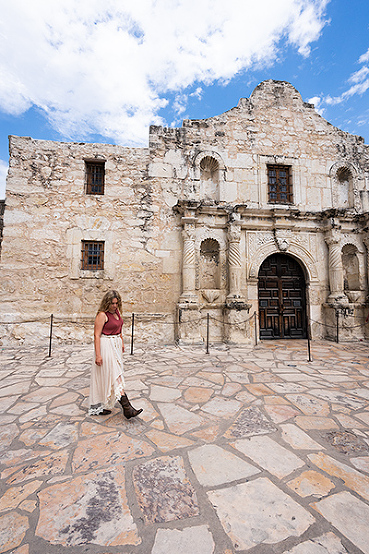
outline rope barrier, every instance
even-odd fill
[[[336,325],[331,325],[320,322],[314,320],[310,320],[310,323],[313,323],[323,326],[336,329]]]
[[[54,316],[53,320],[53,324],[93,325],[95,320],[90,318],[83,321],[65,319]],[[45,317],[20,321],[0,321],[0,325],[20,325],[28,323],[46,322],[50,320],[50,316],[45,316]],[[238,326],[250,322],[254,317],[254,313],[250,317],[244,320],[236,322],[229,322],[224,320],[220,320],[213,316],[209,315],[210,320],[222,324],[231,326],[236,325]],[[157,322],[163,325],[176,325],[183,323],[197,324],[207,320],[207,315],[205,315],[195,320],[179,321],[163,321]],[[156,317],[152,319],[145,314],[140,314],[135,313],[135,321],[143,323],[146,322],[151,322],[155,321]],[[310,323],[329,328],[336,328],[336,325],[327,324],[323,322],[310,319]],[[351,326],[344,324],[344,320],[340,319],[346,329],[355,329],[363,327],[369,324],[369,322],[365,322],[357,325]],[[126,316],[125,321],[133,319],[131,316]],[[145,316],[141,319],[141,315]]]
[[[65,319],[54,316],[53,320],[53,324],[61,324],[86,325],[94,325],[94,319],[90,318],[83,321]],[[41,318],[19,321],[0,321],[0,325],[20,325],[28,323],[36,323],[50,320],[50,316],[46,316]],[[196,324],[206,320],[208,315],[205,315],[195,320],[179,321],[159,321],[157,322],[163,325],[177,325],[181,323],[187,323]],[[254,313],[250,317],[244,320],[236,322],[228,322],[224,320],[220,320],[213,316],[209,315],[210,320],[226,325],[239,325],[247,323],[254,318]],[[146,315],[148,314],[139,314],[135,313],[135,321],[143,322],[152,322],[158,319],[156,315],[152,319]],[[323,322],[310,319],[310,323],[330,328],[336,328],[336,325],[331,325]],[[369,324],[369,321],[354,326],[344,325],[346,329],[354,329],[364,327]],[[132,319],[132,316],[126,316],[125,321]],[[341,320],[343,324],[346,318]],[[141,316],[145,316],[142,319]]]
[[[311,323],[313,323],[330,328],[332,328],[336,329],[336,325],[332,325],[320,322],[314,320],[310,320]],[[345,325],[345,329],[353,329],[363,327],[368,324],[365,321],[363,324],[352,326]]]
[[[206,320],[206,353],[209,354],[210,321],[218,323],[224,326],[237,327],[247,324],[254,318],[255,342],[256,346],[258,342],[257,312],[256,311],[245,320],[230,322],[225,319],[221,320],[207,313],[193,320],[189,319],[185,321],[180,311],[179,320],[171,321],[166,321],[173,314],[139,314],[133,313],[125,317],[126,323],[131,321],[131,354],[133,354],[134,334],[134,325],[138,323],[155,323],[161,325],[169,325],[177,329],[174,334],[178,333],[179,326],[184,325],[188,325],[193,326],[201,324]],[[51,347],[53,330],[53,326],[58,325],[76,325],[89,326],[94,324],[95,317],[83,317],[80,319],[69,319],[52,315],[18,321],[8,321],[0,322],[0,325],[21,325],[31,323],[38,323],[50,321],[49,344],[49,358],[51,355]],[[347,331],[365,327],[369,323],[366,321],[357,325],[346,325],[347,318],[353,316],[336,311],[336,324],[334,325],[310,319],[307,325],[309,356],[309,361],[311,361],[310,352],[310,339],[309,328],[312,324],[319,325],[325,328],[336,330],[336,341],[339,342],[339,329]]]
[[[240,325],[246,323],[252,319],[254,318],[254,314],[247,319],[239,322],[230,322],[219,320],[211,316],[210,317],[211,320],[216,322],[221,323],[225,325],[231,325],[229,326],[236,325]],[[203,319],[205,319],[204,317]]]

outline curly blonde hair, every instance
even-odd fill
[[[122,302],[120,294],[116,291],[115,290],[111,290],[107,292],[106,292],[102,299],[97,313],[104,312],[108,311],[109,307],[111,304],[114,298],[116,298],[118,302],[118,309],[121,314],[122,312]]]

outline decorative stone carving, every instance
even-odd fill
[[[229,293],[227,298],[241,298],[240,284],[241,270],[241,255],[240,251],[241,225],[240,216],[234,212],[230,218],[228,229],[228,259],[229,281]]]
[[[330,294],[327,300],[328,303],[347,303],[348,299],[344,292],[344,282],[341,249],[341,237],[339,232],[336,228],[331,228],[325,238],[329,251],[329,255],[328,259],[329,263],[329,276]]]
[[[182,277],[182,289],[181,302],[196,302],[197,298],[195,290],[196,272],[195,237],[195,225],[196,219],[189,217],[182,217],[183,229],[182,233],[183,243],[183,254]]]
[[[204,298],[208,303],[212,303],[214,302],[219,298],[220,294],[220,290],[216,289],[206,289],[201,291],[202,295]]]
[[[289,242],[285,239],[276,239],[277,245],[280,251],[283,252],[287,251],[289,247]]]
[[[363,241],[366,247],[366,273],[369,281],[369,231],[363,235]],[[369,283],[368,281],[366,289],[369,289]],[[369,296],[368,294],[368,298],[369,300]]]

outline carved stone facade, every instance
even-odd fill
[[[341,316],[342,338],[359,339],[368,336],[366,324],[369,262],[369,149],[362,138],[345,133],[324,120],[289,83],[269,80],[258,85],[249,98],[240,99],[238,106],[221,115],[204,120],[185,120],[181,128],[150,127],[149,147],[140,149],[98,144],[57,143],[10,136],[10,156],[0,274],[1,321],[10,323],[0,326],[3,344],[17,340],[39,343],[47,334],[47,318],[52,312],[56,319],[55,336],[62,340],[87,340],[93,338],[90,320],[104,291],[116,287],[122,294],[125,315],[137,314],[137,340],[197,342],[205,340],[209,331],[210,340],[251,344],[256,338],[305,337],[309,327],[313,337],[334,337],[337,313]],[[104,172],[104,193],[94,194],[86,185],[88,164]],[[86,265],[83,252],[86,244],[101,249],[98,267]],[[37,326],[19,322],[40,318]]]

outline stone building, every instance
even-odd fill
[[[242,98],[234,109],[205,120],[185,120],[181,128],[150,127],[148,148],[130,148],[103,144],[61,143],[10,136],[10,164],[8,173],[0,276],[1,322],[0,328],[3,344],[16,339],[38,343],[46,335],[50,313],[55,317],[54,336],[66,340],[85,340],[92,337],[91,322],[102,294],[112,287],[122,292],[127,335],[131,313],[135,313],[137,341],[196,342],[206,340],[208,316],[210,340],[251,344],[257,338],[305,338],[309,326],[313,337],[335,337],[338,313],[341,339],[365,339],[368,288],[369,148],[362,139],[330,125],[289,83],[269,80],[258,85],[249,98]],[[37,319],[37,323],[21,323]]]
[[[3,233],[3,218],[5,206],[5,200],[0,200],[0,256],[1,254],[1,248]]]

